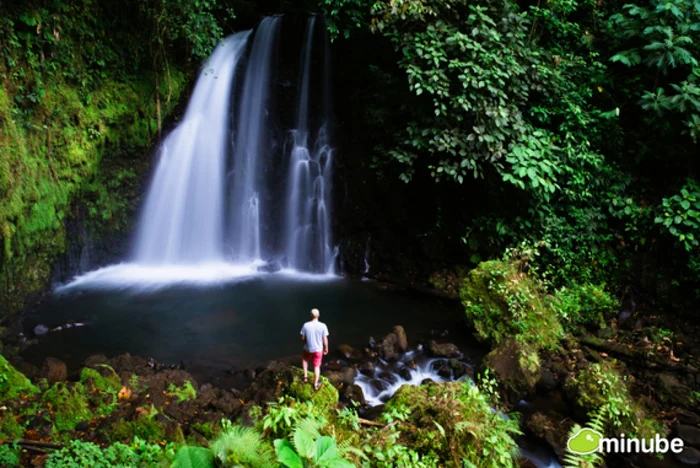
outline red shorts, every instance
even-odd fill
[[[303,361],[308,361],[313,358],[313,366],[316,367],[320,367],[321,365],[323,353],[321,351],[317,352],[312,352],[304,351],[302,357]]]

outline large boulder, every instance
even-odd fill
[[[406,333],[404,327],[400,325],[398,325],[393,328],[393,334],[397,336],[396,347],[401,353],[405,353],[408,349],[408,341]]]
[[[515,407],[520,400],[534,391],[536,385],[541,377],[542,373],[538,352],[533,346],[521,344],[512,338],[508,338],[486,356],[482,363],[484,368],[489,369],[500,383],[503,400],[510,408]]]
[[[65,363],[57,358],[47,357],[44,362],[42,367],[40,376],[47,379],[48,383],[51,385],[55,383],[65,381],[67,378],[67,367]]]
[[[399,346],[399,339],[396,334],[392,333],[386,335],[382,341],[379,348],[379,354],[383,360],[391,362],[399,360],[401,356],[401,352]]]
[[[426,343],[426,347],[428,354],[435,357],[456,358],[462,357],[462,353],[460,351],[457,346],[451,343],[438,343],[433,340],[431,340]]]
[[[362,352],[349,345],[345,344],[340,344],[337,349],[340,354],[346,359],[353,361],[361,360],[363,356]]]

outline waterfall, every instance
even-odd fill
[[[223,259],[222,218],[225,196],[225,168],[228,140],[229,116],[229,99],[236,66],[249,36],[249,31],[236,34],[226,39],[218,46],[200,74],[182,122],[169,134],[160,146],[158,162],[142,213],[136,240],[134,259],[137,264],[163,265],[185,263],[200,263],[216,261]]]
[[[261,163],[270,148],[268,129],[268,122],[270,94],[270,80],[273,56],[272,52],[277,40],[281,17],[267,17],[261,22],[255,35],[247,67],[238,115],[238,123],[234,137],[234,152],[231,223],[229,240],[235,262],[261,260],[261,214],[265,208],[261,206],[261,178],[264,167]]]
[[[217,46],[199,76],[182,120],[159,146],[157,163],[140,217],[131,262],[108,266],[85,274],[59,290],[67,290],[74,286],[153,288],[177,282],[211,283],[280,270],[282,265],[271,258],[288,258],[288,268],[284,273],[297,275],[301,272],[333,274],[337,251],[332,242],[331,184],[333,160],[330,85],[330,50],[326,25],[321,17],[311,17],[307,23],[302,46],[292,148],[279,159],[275,150],[282,135],[288,135],[289,129],[280,129],[273,104],[279,89],[274,79],[282,16],[264,18],[254,32],[248,31],[230,36]],[[258,264],[263,260],[270,262],[264,266]],[[314,57],[321,65],[314,67]],[[319,29],[325,30],[321,40]]]
[[[330,60],[327,40],[325,36],[323,59],[323,120],[313,141],[309,121],[310,87],[313,41],[317,18],[312,16],[307,23],[303,49],[301,55],[296,127],[292,134],[293,140],[287,186],[287,209],[285,235],[286,252],[290,267],[302,270],[321,271],[333,273],[337,253],[332,244],[331,207],[332,150],[330,131],[330,101],[329,78]]]

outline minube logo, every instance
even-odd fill
[[[595,452],[610,453],[666,453],[670,450],[674,453],[681,453],[683,450],[683,442],[680,438],[676,438],[669,440],[656,434],[654,438],[647,439],[627,438],[622,433],[619,438],[606,438],[598,431],[588,428],[583,428],[569,438],[567,445],[568,449],[573,453],[581,455],[587,455]]]

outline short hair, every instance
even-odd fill
[[[316,308],[315,308],[311,310],[310,314],[312,318],[318,318],[320,315],[320,311]]]

